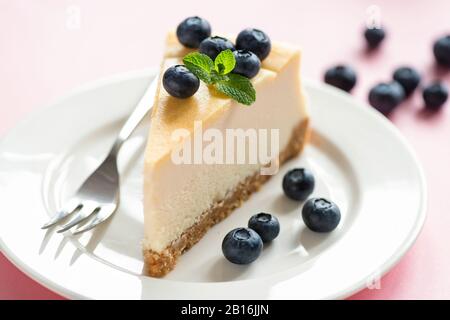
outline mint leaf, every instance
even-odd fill
[[[215,89],[242,104],[246,105],[250,105],[256,101],[256,93],[249,79],[241,75],[229,73],[235,68],[236,62],[233,52],[229,49],[228,49],[219,53],[214,62],[207,55],[196,52],[190,53],[183,58],[184,65],[202,81],[209,85],[214,85]]]
[[[212,84],[211,75],[211,71],[214,70],[214,63],[211,58],[206,55],[196,52],[194,52],[187,55],[183,58],[183,62],[185,66],[201,80],[208,84]]]
[[[228,96],[240,103],[246,105],[250,105],[256,101],[256,93],[254,88],[252,84],[249,79],[243,76],[236,74],[227,74],[228,80],[222,80],[215,83],[215,87],[218,91],[223,93]]]
[[[226,75],[222,75],[220,74],[215,70],[213,68],[210,75],[212,83],[215,83],[221,81],[228,81],[229,79],[230,78]]]
[[[221,75],[225,75],[229,73],[234,69],[236,62],[235,58],[231,50],[227,49],[219,53],[215,59],[214,64],[216,72]]]

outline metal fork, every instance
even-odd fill
[[[155,80],[151,84],[121,129],[110,151],[103,162],[99,166],[82,184],[76,192],[74,196],[67,201],[62,207],[42,228],[43,230],[61,222],[71,214],[72,219],[61,227],[57,232],[63,232],[90,219],[86,224],[76,229],[72,234],[78,234],[92,229],[109,218],[116,210],[119,204],[120,198],[120,181],[117,166],[117,156],[121,146],[136,128],[144,117],[151,109],[157,81]]]

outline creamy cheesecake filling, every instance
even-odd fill
[[[236,164],[232,165],[186,164],[177,165],[172,162],[166,154],[165,161],[154,161],[145,165],[144,200],[145,214],[144,218],[145,232],[144,249],[161,252],[180,236],[185,230],[195,224],[201,215],[210,208],[212,204],[222,199],[241,182],[258,172],[263,164]],[[299,55],[295,55],[289,64],[277,73],[267,70],[268,76],[256,86],[257,94],[257,100],[253,105],[246,107],[233,102],[228,106],[224,107],[218,118],[203,124],[203,129],[216,128],[225,136],[225,129],[279,129],[279,145],[280,151],[286,147],[294,129],[300,122],[308,117],[299,80]],[[270,71],[275,75],[270,77]]]

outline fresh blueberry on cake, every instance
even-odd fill
[[[199,79],[183,65],[176,65],[172,66],[166,70],[163,76],[163,85],[166,91],[172,96],[179,98],[186,98],[190,97],[195,94],[199,87],[200,83]]]
[[[228,233],[225,237],[222,243],[222,250],[224,255],[226,259],[235,264],[240,264],[242,265],[249,264],[256,260],[260,255],[262,251],[263,247],[263,242],[257,232],[251,229],[247,228],[236,228]]]
[[[259,59],[253,52],[245,50],[237,50],[233,52],[236,62],[235,68],[233,69],[233,73],[239,74],[244,76],[250,79],[254,77],[258,73],[260,69],[261,63]]]
[[[258,29],[251,28],[247,28],[240,32],[237,37],[236,42],[236,48],[240,50],[245,50],[250,51],[257,55],[261,61],[265,59],[269,54],[271,50],[271,41],[267,34],[262,31]]]
[[[253,230],[256,231],[261,238],[264,243],[269,242],[275,239],[278,235],[280,231],[280,225],[278,219],[274,216],[270,214],[266,213],[260,213],[251,217],[248,223],[248,227]]]
[[[308,139],[309,127],[309,115],[300,78],[300,50],[295,46],[274,42],[267,46],[266,37],[257,32],[256,43],[253,37],[240,37],[240,50],[249,50],[256,55],[261,54],[264,58],[257,73],[252,78],[233,73],[238,60],[233,53],[234,48],[231,42],[225,38],[207,38],[201,42],[199,52],[182,44],[172,31],[167,37],[166,46],[160,69],[160,74],[152,111],[144,162],[144,231],[143,252],[147,273],[152,276],[161,277],[174,269],[180,256],[198,242],[210,228],[226,218],[265,183],[272,175],[262,174],[272,161],[265,159],[254,162],[246,158],[243,163],[220,163],[193,162],[175,163],[172,157],[181,146],[193,146],[195,133],[199,130],[196,124],[201,123],[202,133],[211,128],[225,136],[227,130],[254,130],[260,128],[267,130],[278,130],[279,136],[278,143],[279,149],[272,159],[279,165],[300,154]],[[168,87],[164,80],[165,71],[182,64],[201,81],[197,91],[187,99],[178,98],[193,93],[195,88],[190,81],[183,89],[178,88],[172,83]],[[256,237],[263,243],[257,233],[250,229],[234,233],[231,241],[247,241]],[[235,258],[234,252],[230,255],[240,262],[248,262],[249,256]],[[229,245],[234,249],[234,244],[228,244],[224,247],[228,255]],[[173,134],[183,132],[174,139]],[[253,252],[257,257],[259,248]],[[233,36],[226,37],[234,41]],[[262,43],[265,48],[258,48]],[[177,84],[185,83],[177,80]]]
[[[341,217],[340,211],[337,205],[333,202],[329,200],[322,198],[312,198],[307,201],[304,205],[302,211],[302,217],[305,224],[309,229],[315,232],[329,232],[334,230],[338,225],[340,221]]]
[[[369,95],[369,101],[372,106],[380,112],[387,115],[391,112],[402,102],[405,97],[405,93],[403,88],[398,82],[394,81],[390,83],[382,83],[378,84],[370,90]]]
[[[448,98],[448,88],[441,82],[436,82],[424,88],[423,92],[423,96],[425,103],[425,107],[429,110],[438,110],[444,105]]]
[[[420,82],[421,77],[419,73],[414,69],[410,67],[401,67],[396,69],[393,75],[393,79],[399,83],[403,88],[405,93],[405,96],[409,96],[416,89]]]
[[[435,58],[438,63],[439,64],[443,66],[450,67],[450,35],[448,35],[440,38],[434,43],[433,47],[433,51]]]
[[[233,52],[235,49],[233,43],[231,42],[227,39],[222,37],[216,36],[212,37],[209,37],[204,40],[200,43],[199,52],[204,54],[208,56],[213,60],[217,57],[219,53],[228,49],[232,50]]]
[[[204,39],[208,38],[211,34],[211,27],[208,21],[198,16],[189,17],[182,21],[178,26],[176,32],[177,37],[180,43],[187,47],[192,48],[198,48],[200,44]]]
[[[355,85],[357,80],[356,72],[352,68],[348,66],[342,65],[338,65],[327,70],[324,77],[324,81],[329,84],[347,92],[351,91]]]

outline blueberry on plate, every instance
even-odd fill
[[[434,44],[433,48],[433,52],[436,60],[438,63],[444,66],[450,67],[450,35],[448,35],[438,39]]]
[[[356,83],[357,79],[356,73],[351,67],[343,65],[338,65],[331,68],[326,71],[324,78],[324,80],[326,83],[348,92],[352,90]]]
[[[444,84],[440,82],[436,82],[426,87],[423,91],[423,98],[425,102],[425,107],[430,110],[437,110],[441,108],[444,104],[448,98],[448,88]]]
[[[233,51],[235,50],[235,48],[233,44],[227,39],[222,37],[216,36],[212,37],[209,37],[205,39],[200,43],[199,48],[200,53],[206,54],[207,55],[213,60],[216,58],[219,53],[225,50],[229,49]]]
[[[372,106],[380,112],[387,115],[397,106],[402,102],[405,96],[404,89],[398,82],[394,81],[390,83],[382,83],[378,84],[370,90],[369,95],[369,101]]]
[[[393,79],[399,83],[403,88],[405,93],[405,96],[409,96],[417,87],[419,84],[421,79],[420,75],[417,71],[412,68],[408,67],[401,67],[396,69],[393,75]]]
[[[250,79],[254,77],[258,73],[260,69],[261,63],[258,57],[252,52],[245,50],[237,50],[233,52],[236,62],[235,67],[232,72],[246,77]]]
[[[236,42],[236,49],[246,50],[250,51],[257,55],[262,62],[269,54],[271,49],[271,41],[267,34],[260,30],[252,28],[247,28],[240,32],[237,37]]]
[[[329,232],[335,229],[338,225],[340,221],[341,217],[340,211],[337,205],[331,201],[321,198],[312,198],[307,201],[304,205],[302,211],[302,217],[305,224],[309,229],[315,232]]]
[[[166,70],[163,76],[163,85],[166,91],[172,96],[178,98],[186,98],[190,97],[196,93],[198,89],[200,84],[199,79],[184,66],[182,65],[176,65],[172,66]]]
[[[248,227],[253,230],[256,231],[261,238],[263,242],[269,242],[275,239],[278,235],[280,231],[280,225],[278,219],[274,216],[270,214],[266,213],[258,213],[260,214],[253,215],[250,219],[248,223]]]
[[[256,260],[260,255],[262,251],[263,245],[261,237],[254,230],[247,228],[237,228],[230,231],[225,237],[222,243],[222,250],[224,255],[226,259],[233,263],[238,264],[248,264]]]
[[[296,168],[291,170],[286,173],[283,179],[282,185],[284,192],[286,196],[293,200],[302,201],[306,200],[313,191],[315,184],[315,180],[312,172],[307,169],[303,168]]]
[[[364,31],[364,36],[367,42],[368,47],[372,49],[378,47],[385,37],[386,34],[384,29],[382,28],[366,28],[365,33]]]
[[[198,48],[201,42],[205,39],[211,35],[211,27],[208,21],[202,18],[197,16],[192,16],[194,17],[189,17],[182,21],[178,26],[176,32],[177,37],[180,43],[187,47],[192,48]]]

